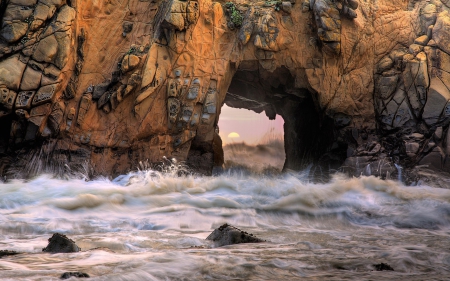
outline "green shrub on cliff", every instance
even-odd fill
[[[234,3],[230,2],[227,2],[225,5],[229,12],[231,22],[233,23],[236,28],[238,28],[242,25],[243,21],[243,17],[237,9]]]

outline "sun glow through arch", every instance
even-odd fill
[[[230,132],[232,133],[228,134],[228,138],[232,139],[239,138],[240,138],[240,135],[239,134],[235,132]]]

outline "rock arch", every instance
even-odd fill
[[[345,166],[356,175],[374,163],[371,172],[381,174],[392,170],[394,162],[414,165],[430,155],[429,146],[440,169],[445,168],[446,150],[447,114],[436,114],[434,108],[445,107],[448,99],[445,88],[438,85],[438,77],[446,85],[445,63],[448,51],[445,30],[448,23],[447,3],[443,1],[379,1],[375,3],[351,0],[316,0],[234,4],[204,0],[168,0],[156,2],[138,0],[99,2],[52,0],[0,1],[0,14],[4,14],[0,34],[0,128],[3,140],[0,146],[3,161],[14,160],[2,166],[25,167],[30,162],[29,155],[38,155],[39,161],[74,167],[86,162],[96,174],[114,174],[127,172],[144,160],[155,162],[167,156],[210,167],[214,161],[215,128],[222,104],[229,101],[226,94],[251,74],[259,80],[266,100],[254,99],[257,103],[265,102],[263,108],[269,116],[279,112],[287,120],[286,135],[291,157],[286,163],[286,168],[299,169],[308,161],[324,162],[326,169],[332,169],[346,157]],[[404,106],[393,99],[392,89],[408,98]],[[422,139],[404,142],[389,140],[411,137],[414,133],[422,135]],[[417,69],[424,73],[422,80],[412,79]],[[435,130],[441,138],[429,144]],[[426,74],[431,74],[431,81],[425,80]],[[410,49],[402,53],[401,48],[406,46]]]

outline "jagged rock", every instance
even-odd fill
[[[214,242],[217,247],[243,243],[257,243],[264,242],[264,240],[258,238],[248,233],[230,225],[224,224],[218,228],[213,231],[206,239]]]
[[[19,253],[15,251],[5,250],[0,250],[0,258],[7,256],[10,256],[19,254]]]
[[[56,253],[67,253],[78,252],[82,250],[76,245],[74,241],[70,239],[66,236],[58,233],[54,233],[52,237],[48,239],[49,244],[44,248],[42,250],[43,252]]]
[[[79,272],[66,272],[61,275],[60,279],[68,279],[72,277],[81,278],[90,278],[90,277],[87,273]]]

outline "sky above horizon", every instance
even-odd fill
[[[284,134],[283,129],[284,121],[281,116],[277,115],[275,120],[270,120],[263,111],[260,115],[250,110],[233,108],[223,105],[219,119],[219,134],[221,137],[224,145],[232,143],[245,142],[248,144],[253,145],[259,144],[269,137],[276,137],[282,139]],[[236,134],[240,136],[236,138]]]

